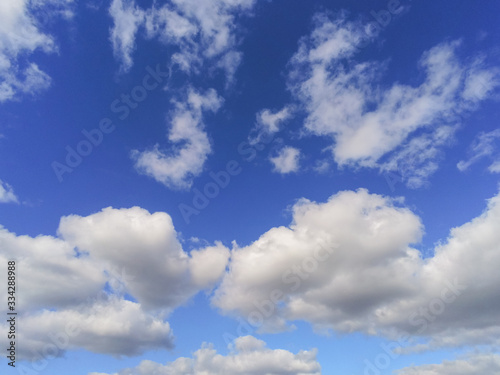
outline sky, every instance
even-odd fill
[[[494,1],[330,0],[19,0],[0,3],[0,272],[1,276],[0,371],[7,374],[146,375],[330,375],[445,375],[500,374],[500,184],[500,129],[498,125],[500,92],[500,4]],[[8,287],[9,262],[15,261],[15,332],[11,330]]]

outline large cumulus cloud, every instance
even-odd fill
[[[173,347],[173,335],[167,320],[168,314],[201,290],[212,288],[223,274],[230,251],[219,243],[194,250],[188,253],[183,250],[170,216],[163,212],[150,213],[142,208],[116,209],[110,207],[86,217],[71,215],[62,218],[58,230],[58,236],[36,236],[17,235],[4,228],[0,229],[0,263],[6,268],[7,260],[16,259],[19,310],[23,325],[19,339],[23,344],[19,349],[19,358],[32,359],[55,347],[58,356],[68,349],[84,348],[94,352],[118,355],[137,355],[148,349]],[[7,291],[4,287],[1,291],[5,301]],[[2,345],[6,344],[6,337],[2,337]],[[2,324],[2,328],[7,330],[6,324]]]
[[[331,329],[341,332],[358,331],[373,334],[393,335],[394,331],[425,339],[423,348],[472,344],[498,344],[498,299],[494,297],[499,294],[500,235],[497,229],[500,224],[500,194],[489,200],[487,208],[480,216],[450,231],[449,239],[436,246],[434,256],[425,259],[413,244],[418,243],[423,232],[423,226],[418,216],[403,206],[400,201],[359,190],[341,192],[332,196],[324,204],[301,199],[293,208],[293,222],[287,227],[272,228],[251,245],[234,250],[229,269],[213,299],[213,304],[226,313],[243,317],[261,331],[278,331],[289,328],[294,320],[308,320],[317,330]]]

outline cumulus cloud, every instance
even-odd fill
[[[146,308],[174,308],[187,301],[190,297],[201,289],[212,287],[223,274],[229,255],[229,250],[219,243],[214,246],[192,251],[190,255],[184,252],[178,238],[170,216],[165,213],[159,212],[152,214],[138,207],[128,209],[118,209],[107,208],[98,213],[85,217],[73,215],[62,218],[58,232],[61,237],[69,244],[85,254],[97,263],[105,265],[108,269],[112,266],[127,270],[129,278],[123,281],[128,292],[132,295]]]
[[[416,328],[432,338],[429,346],[456,346],[480,343],[498,345],[497,339],[500,326],[495,316],[500,305],[495,297],[500,291],[500,276],[495,270],[500,263],[500,253],[499,249],[500,239],[497,229],[500,223],[500,193],[488,201],[487,208],[481,215],[458,227],[451,229],[449,236],[445,242],[436,246],[434,250],[434,256],[427,261],[421,271],[422,279],[422,292],[418,297],[400,301],[399,309],[402,315],[413,317],[404,321],[393,313],[388,313],[382,318],[392,325],[395,318],[400,319],[399,327],[410,332]],[[460,296],[438,318],[434,317],[429,321],[423,322],[422,308],[429,308],[433,298],[439,298],[437,291],[443,292],[443,288],[437,286],[446,284],[446,280],[456,280],[466,289],[461,291]]]
[[[22,317],[23,329],[20,333],[19,341],[24,343],[18,352],[18,356],[24,359],[33,360],[41,359],[49,353],[60,357],[67,350],[83,348],[92,352],[119,356],[124,355],[129,356],[141,354],[147,350],[160,349],[171,349],[173,345],[173,336],[169,323],[157,316],[145,313],[140,304],[117,298],[106,298],[90,303],[84,303],[72,309],[64,309],[55,311],[45,310],[30,314]]]
[[[452,229],[448,239],[435,247],[434,256],[426,259],[411,245],[419,242],[423,232],[423,226],[418,216],[402,206],[400,201],[359,190],[340,192],[323,204],[302,199],[293,208],[293,222],[287,227],[272,228],[251,245],[234,250],[228,271],[213,298],[213,304],[228,314],[240,316],[261,331],[279,331],[290,328],[290,322],[297,320],[309,321],[318,331],[332,329],[338,332],[361,332],[391,336],[395,331],[425,340],[420,349],[471,344],[496,344],[500,326],[497,319],[500,278],[497,270],[500,265],[499,248],[500,194],[492,198],[483,214],[459,227]]]
[[[58,346],[58,356],[68,349],[83,348],[94,352],[118,355],[136,355],[153,348],[169,348],[173,345],[171,328],[165,320],[169,313],[200,291],[212,289],[223,275],[229,256],[229,250],[219,243],[184,252],[169,215],[161,212],[151,213],[138,207],[127,209],[106,208],[99,212],[85,217],[74,215],[63,217],[58,228],[58,237],[17,235],[4,228],[0,228],[0,262],[6,270],[7,260],[15,259],[18,272],[17,279],[22,291],[17,297],[24,329],[20,340],[24,343],[20,356],[30,359],[54,343],[54,335],[67,342]],[[6,300],[7,291],[5,287],[0,290],[1,296]],[[0,343],[6,346],[6,337],[2,337]],[[3,322],[0,327],[8,329]],[[73,334],[67,332],[79,331]]]
[[[303,319],[318,325],[328,325],[340,331],[368,330],[371,324],[369,314],[377,307],[412,292],[414,288],[409,281],[418,264],[419,255],[417,251],[408,247],[408,243],[417,242],[423,233],[419,218],[406,209],[395,206],[392,200],[376,195],[370,195],[365,189],[354,192],[345,191],[333,196],[325,203],[317,203],[302,199],[293,208],[293,221],[289,227],[272,228],[249,246],[235,250],[232,256],[229,270],[215,294],[213,302],[218,307],[228,312],[236,312],[247,318],[263,304],[270,299],[272,294],[282,294],[264,323],[265,330],[284,329],[285,320]]]
[[[209,375],[231,374],[238,375],[321,375],[321,370],[316,358],[316,350],[300,351],[296,354],[286,350],[266,348],[266,343],[251,336],[238,337],[234,343],[234,350],[225,356],[217,353],[213,346],[205,344],[200,349],[193,353],[193,358],[179,358],[174,361],[164,365],[148,360],[143,361],[136,367],[122,370],[112,375],[145,375],[150,374],[167,375],[196,375],[200,374]],[[88,375],[107,375],[103,373],[91,373]]]
[[[14,192],[12,187],[7,183],[0,180],[0,203],[8,203],[12,202],[14,203],[18,203],[18,199]]]
[[[255,0],[172,0],[159,7],[156,3],[150,8],[145,10],[138,7],[133,0],[113,0],[110,10],[114,23],[111,33],[115,54],[120,61],[123,70],[128,70],[132,65],[132,57],[133,47],[140,27],[144,28],[145,36],[150,39],[157,38],[162,43],[175,48],[171,62],[187,73],[197,72],[208,61],[212,67],[222,68],[225,72],[227,77],[230,82],[241,60],[241,53],[236,50],[237,43],[237,26],[235,20],[236,16],[249,13],[253,7]]]
[[[98,293],[105,283],[105,279],[101,268],[86,257],[77,258],[74,249],[62,239],[50,236],[42,236],[32,237],[24,235],[16,235],[1,226],[0,233],[0,258],[4,265],[11,259],[16,259],[19,267],[23,272],[19,276],[19,282],[23,287],[23,293],[19,294],[17,298],[20,304],[26,311],[43,308],[64,308],[75,304]]]
[[[333,141],[331,149],[334,160],[340,165],[387,169],[394,161],[380,165],[382,157],[399,159],[399,154],[390,154],[416,134],[428,133],[427,142],[435,140],[431,147],[438,148],[443,138],[430,135],[438,128],[455,123],[459,117],[475,107],[482,101],[490,97],[499,83],[499,72],[477,59],[472,63],[464,63],[456,54],[461,45],[458,41],[440,44],[425,52],[418,63],[425,77],[420,84],[415,86],[399,83],[381,86],[380,81],[383,74],[387,69],[388,62],[367,61],[359,62],[354,60],[366,34],[361,23],[348,21],[344,13],[335,18],[325,14],[317,14],[314,19],[314,29],[311,34],[300,41],[298,51],[290,61],[289,88],[306,113],[304,128],[309,134],[330,137]],[[415,176],[410,175],[404,178],[412,184],[423,179],[436,169],[425,162],[422,168],[415,166]]]
[[[457,168],[461,171],[465,171],[481,159],[486,158],[491,158],[495,161],[489,167],[490,172],[495,173],[500,172],[500,151],[498,147],[495,143],[500,139],[500,129],[496,129],[489,132],[482,132],[478,134],[472,143],[469,148],[469,159],[465,161],[463,160],[457,164]]]
[[[300,154],[300,150],[289,146],[288,146],[281,149],[276,156],[270,157],[270,161],[274,167],[274,171],[282,174],[286,174],[298,171],[299,167]]]
[[[58,16],[71,17],[72,13],[70,9],[72,1],[35,1],[22,0],[13,2],[5,1],[0,5],[0,102],[12,100],[22,94],[33,95],[48,88],[51,83],[50,77],[38,67],[36,63],[29,61],[30,56],[35,52],[40,51],[47,53],[52,53],[56,51],[57,47],[53,37],[45,32],[41,31],[39,23],[42,18],[49,19]]]
[[[131,155],[138,172],[151,177],[170,188],[177,189],[188,189],[192,184],[193,178],[201,173],[207,157],[211,152],[211,146],[207,134],[204,130],[203,114],[208,111],[214,113],[219,109],[223,101],[212,88],[204,93],[200,93],[190,88],[185,102],[174,101],[175,109],[171,115],[171,126],[168,132],[168,140],[174,144],[183,144],[172,153],[161,150],[157,144],[150,150],[142,151],[134,150]]]
[[[488,374],[500,374],[500,356],[493,354],[474,354],[464,358],[451,361],[445,361],[440,364],[413,366],[402,369],[396,372],[399,375],[465,375]]]

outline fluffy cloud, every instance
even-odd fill
[[[41,31],[39,27],[39,22],[42,17],[51,18],[57,16],[71,17],[72,13],[69,8],[73,1],[34,1],[22,0],[12,2],[4,1],[0,6],[0,81],[0,102],[14,99],[20,94],[35,94],[49,87],[51,82],[50,77],[40,69],[36,63],[31,62],[27,59],[36,51],[42,51],[50,54],[58,49],[52,36]]]
[[[215,294],[212,302],[224,312],[244,317],[251,324],[262,331],[279,331],[289,328],[288,321],[301,320],[311,322],[317,330],[332,329],[341,332],[359,331],[371,334],[382,334],[390,336],[396,331],[424,339],[425,343],[419,349],[470,344],[496,344],[500,326],[497,319],[500,278],[497,270],[500,265],[500,235],[497,229],[500,224],[500,194],[491,199],[484,213],[466,224],[451,230],[449,238],[435,248],[434,256],[426,259],[410,245],[420,241],[423,229],[419,218],[395,200],[360,190],[356,192],[342,192],[332,196],[325,204],[301,200],[293,207],[293,221],[289,227],[272,228],[251,245],[235,250],[231,259],[229,270]]]
[[[304,319],[319,325],[328,325],[341,331],[368,330],[373,321],[369,314],[378,306],[386,304],[412,292],[415,287],[411,285],[412,275],[418,266],[419,255],[416,250],[409,248],[407,244],[419,241],[422,231],[420,220],[407,209],[396,207],[390,199],[361,190],[357,192],[342,192],[333,196],[325,203],[321,204],[302,199],[293,208],[293,220],[290,226],[271,229],[249,246],[235,250],[232,256],[229,271],[216,292],[213,303],[225,311],[236,312],[251,320],[253,312],[259,311],[258,306],[267,304],[272,295],[281,295],[264,323],[264,329],[284,329],[285,320]]]
[[[270,157],[270,161],[274,167],[274,171],[282,174],[286,174],[294,172],[297,172],[299,168],[300,151],[301,150],[288,146],[281,149],[276,156]]]
[[[29,360],[39,360],[49,355],[60,356],[67,350],[83,348],[92,352],[116,355],[138,355],[147,350],[160,349],[169,349],[173,347],[173,336],[168,322],[163,321],[160,317],[145,313],[139,304],[122,299],[109,297],[90,303],[83,303],[72,309],[66,309],[54,311],[45,310],[27,315],[22,317],[23,329],[20,333],[19,341],[24,343],[18,352],[19,357]]]
[[[8,203],[12,202],[17,203],[18,199],[14,192],[12,187],[7,183],[0,180],[0,203]]]
[[[433,257],[427,260],[421,271],[421,291],[418,296],[402,300],[393,312],[381,311],[382,322],[392,324],[399,319],[398,327],[409,332],[416,331],[431,336],[430,346],[455,346],[480,343],[498,345],[498,334],[500,326],[496,317],[500,302],[495,297],[500,291],[500,276],[496,270],[500,264],[500,236],[497,229],[500,224],[500,193],[488,201],[487,209],[479,216],[460,226],[452,229],[447,241],[435,247]],[[461,290],[458,298],[441,314],[433,314],[429,320],[423,315],[423,308],[436,310],[438,303],[435,298],[446,299],[438,296],[438,292],[443,293],[445,284],[455,279],[466,290]]]
[[[188,189],[192,184],[192,179],[201,173],[208,154],[212,151],[207,134],[204,130],[203,113],[209,111],[215,113],[221,106],[222,100],[213,89],[200,93],[190,89],[185,102],[175,102],[175,109],[171,115],[171,126],[168,133],[168,140],[173,143],[184,143],[175,154],[170,155],[160,149],[156,144],[153,149],[141,152],[137,150],[132,151],[132,157],[135,162],[135,166],[138,171],[153,178],[170,188],[179,189]]]
[[[424,53],[418,65],[425,75],[423,82],[416,86],[395,83],[384,88],[379,85],[380,79],[388,63],[370,61],[357,63],[354,59],[365,37],[365,31],[360,23],[348,21],[344,15],[334,18],[319,13],[314,20],[315,27],[311,35],[300,40],[298,52],[290,60],[289,88],[306,112],[305,128],[310,134],[331,137],[333,141],[331,148],[334,159],[341,166],[346,165],[379,168],[382,161],[383,171],[390,165],[394,165],[400,154],[396,150],[411,139],[417,131],[432,134],[435,129],[454,122],[462,115],[490,96],[499,83],[498,70],[489,68],[481,61],[476,59],[473,63],[464,63],[456,56],[460,42],[443,43]],[[415,178],[408,172],[407,180],[411,184],[420,181],[436,169],[425,162],[422,169],[416,166]],[[443,138],[437,137],[432,147],[437,148]],[[384,157],[389,159],[388,163],[380,160]],[[427,142],[435,137],[427,135]]]
[[[490,132],[482,132],[478,134],[469,148],[470,158],[466,161],[461,161],[457,164],[457,168],[461,171],[465,171],[472,165],[481,159],[486,157],[495,159],[489,168],[490,172],[496,173],[500,172],[500,153],[495,143],[500,137],[500,129],[497,129]]]
[[[123,282],[128,292],[132,295],[146,308],[174,308],[180,305],[201,289],[212,287],[223,274],[229,255],[229,250],[219,243],[214,246],[192,251],[190,255],[184,252],[178,238],[169,214],[159,212],[152,214],[138,207],[133,208],[118,210],[110,208],[105,209],[98,213],[85,217],[73,215],[62,218],[58,233],[67,243],[76,248],[98,264],[103,264],[108,270],[112,267],[127,270],[128,276]]]
[[[179,358],[172,362],[165,365],[146,360],[141,362],[136,368],[126,369],[112,375],[145,375],[150,374],[167,375],[218,375],[223,374],[246,375],[317,375],[321,374],[320,366],[316,360],[316,350],[301,351],[296,354],[282,349],[271,350],[267,348],[264,342],[251,336],[246,336],[235,339],[234,350],[226,356],[217,353],[211,345],[205,345],[194,353],[192,358]],[[88,375],[107,375],[102,373],[92,373]]]
[[[463,359],[459,359],[451,361],[444,361],[443,363],[434,365],[426,365],[414,366],[402,369],[396,372],[399,375],[465,375],[488,374],[496,374],[500,373],[500,356],[493,354],[474,354]]]
[[[24,270],[19,276],[19,284],[23,286],[23,292],[18,295],[19,304],[26,310],[32,310],[42,308],[64,308],[76,304],[82,300],[97,294],[100,289],[104,286],[105,278],[100,267],[86,257],[77,257],[73,248],[64,240],[50,236],[41,236],[33,237],[22,235],[18,236],[2,227],[0,231],[0,259],[4,265],[10,259],[16,259],[19,269]]]
[[[212,67],[223,68],[230,82],[241,59],[241,53],[236,51],[237,39],[237,28],[235,22],[235,16],[250,12],[256,0],[172,0],[161,6],[154,5],[146,10],[137,7],[134,0],[113,0],[110,10],[114,23],[111,34],[115,54],[121,62],[123,70],[128,70],[132,65],[132,54],[135,40],[139,27],[144,27],[146,38],[158,38],[160,42],[175,48],[172,58],[172,63],[176,64],[182,70],[188,73],[199,71],[206,61],[210,62]]]
[[[48,236],[20,236],[0,228],[0,263],[6,268],[7,260],[15,259],[18,271],[17,279],[22,291],[17,296],[24,328],[20,339],[24,344],[19,356],[30,359],[56,344],[59,356],[67,349],[82,348],[95,352],[117,355],[135,355],[152,348],[170,348],[172,344],[172,333],[165,319],[170,312],[201,290],[212,288],[223,275],[229,255],[229,250],[219,243],[186,253],[179,242],[170,216],[163,212],[152,213],[137,207],[127,209],[106,208],[100,212],[84,217],[73,215],[62,218],[58,230],[58,237]],[[6,300],[7,288],[2,288],[0,295]],[[0,343],[6,346],[6,337],[2,337]],[[0,328],[8,329],[3,322]]]

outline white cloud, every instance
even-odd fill
[[[0,180],[0,203],[9,203],[13,202],[14,203],[18,203],[18,199],[14,192],[12,187],[7,183]]]
[[[24,235],[18,236],[2,227],[0,231],[0,258],[4,265],[10,259],[16,259],[19,267],[23,271],[19,276],[19,284],[23,286],[23,292],[18,295],[19,304],[26,311],[42,308],[64,308],[75,304],[98,293],[104,285],[105,281],[102,268],[86,257],[77,258],[74,250],[66,241],[50,236],[42,236],[32,237]]]
[[[406,333],[425,340],[419,350],[437,347],[473,344],[499,345],[500,325],[497,318],[499,303],[496,297],[500,291],[500,276],[497,271],[500,265],[500,235],[497,229],[500,225],[500,194],[491,199],[482,215],[459,227],[452,229],[448,239],[435,247],[434,257],[425,259],[411,244],[419,242],[424,230],[418,217],[395,200],[360,190],[356,192],[342,192],[333,196],[325,203],[317,203],[302,199],[293,208],[293,220],[289,227],[272,228],[251,245],[233,251],[228,272],[216,292],[212,302],[224,312],[241,316],[261,331],[274,332],[290,328],[288,323],[297,320],[309,321],[317,330],[332,329],[339,332],[361,332],[394,336],[394,332]]]
[[[456,130],[456,127],[446,126],[439,126],[431,133],[426,133],[422,135],[411,138],[400,146],[389,158],[389,160],[380,164],[380,171],[387,173],[395,173],[400,180],[405,181],[408,187],[413,188],[420,188],[428,182],[428,177],[434,173],[438,168],[439,157],[442,153],[441,149],[443,145],[450,143]]]
[[[95,353],[132,356],[141,354],[147,350],[160,349],[169,349],[173,347],[173,335],[168,322],[163,321],[160,317],[145,313],[139,304],[122,299],[109,297],[92,303],[78,305],[77,308],[53,311],[45,310],[22,316],[23,328],[20,333],[19,341],[24,343],[17,352],[19,358],[30,360],[37,360],[46,355],[48,348],[52,347],[51,354],[61,356],[65,351],[82,348]]]
[[[487,67],[484,62],[476,59],[472,64],[462,63],[455,52],[460,46],[459,42],[443,43],[424,53],[419,63],[420,68],[425,74],[425,78],[419,85],[413,86],[397,83],[381,86],[380,80],[389,62],[357,62],[355,58],[365,34],[361,23],[347,21],[345,14],[335,18],[320,13],[314,18],[315,28],[311,35],[300,41],[298,51],[290,61],[289,88],[306,111],[305,130],[311,134],[329,137],[333,140],[331,148],[334,159],[341,166],[345,165],[380,168],[379,162],[382,157],[388,155],[413,137],[417,131],[432,134],[436,128],[456,122],[457,118],[476,106],[483,100],[489,98],[499,83],[497,69]],[[426,164],[423,170],[414,172],[420,180],[434,170]],[[433,136],[427,136],[427,141],[432,141]],[[437,148],[439,143],[432,145]]]
[[[277,156],[270,157],[269,161],[270,160],[274,167],[274,171],[282,174],[286,174],[298,171],[299,167],[300,154],[300,150],[289,146],[283,148],[279,151]]]
[[[500,275],[496,271],[500,263],[500,236],[497,229],[500,225],[500,193],[489,200],[486,210],[479,216],[464,224],[451,230],[446,242],[435,247],[434,256],[427,261],[421,272],[422,278],[422,292],[418,299],[408,299],[406,306],[403,302],[400,307],[405,314],[414,313],[417,307],[428,306],[428,302],[437,294],[438,285],[443,285],[446,280],[457,280],[467,288],[442,316],[431,323],[425,325],[421,322],[416,326],[420,329],[425,329],[425,335],[431,336],[431,346],[456,346],[480,343],[498,345],[498,333],[500,329],[500,325],[496,316],[500,304],[495,297],[500,291]],[[409,331],[412,325],[407,321],[403,327]],[[387,315],[390,323],[393,317]]]
[[[201,173],[207,157],[211,152],[210,142],[207,134],[204,130],[203,113],[209,111],[215,113],[222,104],[222,100],[213,89],[200,93],[190,89],[185,102],[175,102],[175,109],[171,116],[171,126],[168,133],[168,139],[172,144],[184,143],[175,151],[168,154],[156,145],[153,149],[141,152],[136,150],[132,151],[132,158],[135,162],[135,166],[138,172],[149,176],[168,187],[175,189],[188,189],[192,184],[193,178]]]
[[[207,61],[214,67],[222,68],[226,73],[227,79],[231,81],[241,60],[241,54],[235,50],[238,43],[235,16],[250,13],[256,0],[172,0],[161,6],[154,5],[150,8],[145,10],[138,8],[133,0],[127,0],[125,7],[122,0],[114,0],[110,12],[114,22],[112,33],[113,47],[116,55],[121,62],[123,70],[129,70],[132,64],[131,54],[139,28],[143,26],[146,38],[158,38],[161,43],[175,47],[171,62],[178,65],[180,69],[188,73],[197,72]]]
[[[273,135],[279,131],[281,124],[292,118],[293,110],[291,106],[286,106],[279,111],[273,112],[269,109],[265,109],[256,114],[256,124],[254,130],[256,134],[251,136],[250,139],[251,143],[254,144],[260,142],[264,138]]]
[[[110,32],[110,37],[112,44],[114,53],[116,58],[121,61],[121,71],[127,71],[133,66],[132,54],[135,47],[135,36],[140,25],[144,22],[145,16],[145,12],[135,6],[134,0],[113,0],[109,10],[110,15],[114,21],[114,25]]]
[[[164,365],[148,360],[142,361],[137,367],[119,371],[116,375],[145,375],[149,374],[166,375],[218,375],[222,374],[247,375],[321,375],[321,370],[316,358],[316,350],[300,351],[296,354],[282,349],[269,350],[264,342],[251,336],[236,338],[234,345],[234,350],[225,356],[217,353],[215,349],[210,345],[205,344],[193,354],[193,358],[179,358],[174,361]],[[88,375],[107,375],[102,373],[91,373]]]
[[[441,364],[423,365],[407,367],[396,372],[399,375],[465,375],[488,374],[500,374],[500,356],[496,354],[473,354],[464,358],[451,361],[445,361]]]
[[[40,70],[36,64],[32,63],[21,73],[10,71],[3,75],[4,80],[0,85],[0,102],[14,99],[17,94],[23,93],[33,95],[47,89],[51,83],[51,79],[47,74]]]
[[[500,84],[500,80],[499,69],[497,68],[484,69],[484,60],[477,58],[472,65],[466,75],[462,97],[469,102],[473,104],[488,98],[493,93],[493,89]]]
[[[18,271],[17,280],[22,291],[17,297],[24,329],[21,340],[24,344],[21,356],[31,358],[34,351],[41,351],[51,343],[51,334],[64,334],[68,322],[79,328],[79,333],[72,336],[70,342],[60,349],[60,355],[67,349],[84,348],[91,351],[116,355],[135,355],[149,349],[172,347],[172,336],[166,316],[177,307],[183,304],[199,291],[212,289],[223,275],[230,254],[228,249],[219,243],[184,252],[179,242],[170,215],[160,212],[152,214],[138,207],[127,209],[106,208],[100,212],[84,217],[74,215],[62,217],[58,230],[58,237],[17,235],[0,227],[0,261],[6,272],[7,260],[15,259]],[[5,287],[0,290],[0,297],[6,300],[7,291]],[[0,344],[5,345],[6,336],[0,339]],[[5,312],[6,305],[1,305],[0,312]],[[0,324],[1,329],[7,329],[5,323]]]
[[[470,158],[466,161],[461,161],[457,164],[457,168],[461,171],[465,171],[472,165],[481,159],[487,157],[491,157],[497,160],[488,168],[493,173],[498,172],[500,163],[500,149],[495,145],[495,141],[500,140],[500,129],[496,129],[488,133],[482,132],[478,134],[472,143],[469,148],[469,152]]]
[[[498,160],[496,161],[488,167],[488,170],[492,173],[500,173],[500,160]]]
[[[390,199],[361,190],[357,192],[340,192],[322,204],[302,199],[293,208],[293,221],[289,227],[272,228],[251,245],[234,251],[231,259],[229,271],[215,294],[213,303],[226,312],[236,312],[247,318],[269,299],[275,289],[282,292],[280,303],[272,306],[272,313],[264,323],[264,330],[284,329],[285,320],[304,319],[318,326],[327,325],[341,331],[368,330],[373,321],[370,314],[377,306],[393,302],[413,291],[415,287],[410,283],[412,274],[418,267],[419,254],[416,250],[409,248],[408,244],[419,240],[422,233],[420,220],[407,209],[396,207]]]
[[[229,255],[229,250],[219,243],[214,246],[192,251],[190,256],[184,252],[178,238],[169,214],[159,212],[152,214],[141,208],[135,208],[118,210],[110,208],[105,209],[98,213],[85,217],[73,215],[62,218],[59,228],[59,235],[80,251],[88,253],[89,257],[97,263],[102,264],[108,269],[112,266],[127,270],[129,276],[128,280],[123,280],[128,292],[132,295],[146,308],[175,308],[183,303],[200,290],[212,287],[223,274]]]
[[[74,0],[31,0],[30,5],[33,15],[38,18],[41,25],[47,25],[51,23],[55,18],[61,18],[65,20],[69,20],[74,18],[75,12],[75,5],[76,5]]]
[[[330,163],[331,162],[327,159],[322,159],[324,160],[317,160],[314,167],[313,168],[316,172],[321,174],[325,173],[329,171],[331,166]]]
[[[72,1],[36,1],[21,0],[17,1],[3,1],[0,8],[0,102],[14,99],[20,94],[26,94],[33,95],[50,87],[51,80],[49,76],[39,68],[37,64],[29,61],[30,56],[37,51],[48,53],[56,52],[57,48],[53,37],[41,31],[39,27],[40,20],[44,18],[49,19],[60,16],[67,18],[71,17],[71,9]]]

